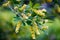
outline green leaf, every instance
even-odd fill
[[[31,7],[32,7],[33,4],[31,0],[29,3],[30,8]]]
[[[39,8],[41,6],[39,5],[41,4],[37,3],[32,7],[35,8]]]

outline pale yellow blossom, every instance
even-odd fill
[[[16,26],[15,32],[18,33],[19,29],[21,26],[21,22],[19,20]]]

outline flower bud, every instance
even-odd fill
[[[40,13],[39,15],[43,17],[45,16],[45,13]]]
[[[35,34],[32,34],[32,39],[36,39],[35,36]]]
[[[57,10],[58,13],[60,13],[60,7],[58,7]]]
[[[37,39],[35,37],[35,33],[33,27],[31,27],[30,26],[31,34],[32,39]]]
[[[9,4],[5,3],[1,6],[5,7]]]
[[[39,30],[36,30],[36,34],[39,35],[40,35],[40,34]]]
[[[45,22],[46,23],[49,21],[46,19]]]
[[[28,5],[24,4],[21,8],[18,9],[21,11],[23,11],[26,7]]]
[[[15,5],[14,10],[17,10],[19,8],[16,6]]]
[[[39,12],[35,9],[32,9],[32,11],[36,13],[37,15],[38,13],[36,12]]]
[[[44,30],[48,29],[48,26],[42,26],[42,30]]]
[[[24,14],[22,13],[23,20],[24,19],[28,19],[28,17]]]
[[[43,10],[39,10],[33,9],[31,10],[36,13],[38,15],[44,17],[45,15],[46,14],[41,11]]]
[[[21,23],[22,22],[18,21],[15,31],[17,34],[18,32],[18,31],[21,25]]]
[[[37,35],[40,35],[40,32],[39,32],[37,24],[36,25],[35,21],[33,26],[35,27],[35,31]]]
[[[46,12],[46,9],[42,9],[42,12]]]
[[[27,13],[28,18],[30,15],[31,17],[31,13]]]
[[[9,2],[2,4],[4,5],[1,5],[5,7],[10,5],[10,1],[8,1]]]

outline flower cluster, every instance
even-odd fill
[[[39,5],[39,6],[41,5],[37,4],[34,6],[33,7],[31,0],[29,4],[27,4],[19,5],[22,3],[18,4],[13,4],[15,3],[11,4],[9,4],[13,2],[9,1],[6,1],[8,2],[2,5],[4,6],[8,6],[16,15],[15,19],[17,20],[15,21],[18,21],[16,25],[16,27],[15,32],[18,33],[20,28],[23,26],[27,25],[26,24],[30,26],[31,35],[32,39],[36,39],[35,35],[40,35],[40,31],[38,30],[47,30],[48,28],[49,27],[45,25],[43,25],[47,22],[49,21],[45,19],[46,15],[46,11],[47,13],[46,9],[38,9],[40,8],[35,6]],[[18,0],[16,1],[20,1],[20,2],[22,1]],[[13,5],[13,6],[12,7],[12,5]]]

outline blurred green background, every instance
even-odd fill
[[[30,28],[28,26],[24,27],[23,27],[20,29],[18,34],[15,33],[15,26],[13,26],[17,23],[13,21],[15,20],[13,19],[15,16],[15,15],[9,8],[5,8],[1,6],[0,9],[0,40],[32,40],[30,36],[30,33],[28,29]],[[60,14],[57,13],[53,15],[57,16],[52,20],[50,18],[48,23],[45,23],[49,26],[48,31],[48,35],[47,35],[43,32],[41,32],[41,35],[37,36],[36,40],[60,40]],[[28,30],[28,31],[27,32],[27,30]],[[27,34],[28,34],[28,35],[27,36]]]

